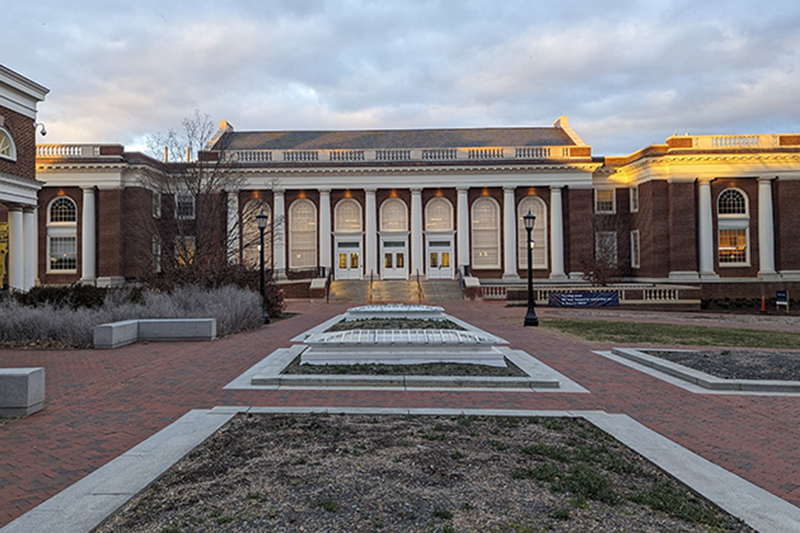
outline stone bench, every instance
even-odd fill
[[[129,320],[99,325],[95,327],[93,332],[95,349],[101,349],[115,348],[141,341],[183,341],[214,340],[216,336],[216,318],[177,318],[175,319],[149,319]]]
[[[0,368],[0,418],[27,416],[42,409],[45,397],[45,372],[43,367],[27,367],[25,368]]]

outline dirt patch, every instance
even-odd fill
[[[241,415],[190,454],[96,530],[100,532],[321,531],[451,532],[572,531],[628,531],[647,532],[680,531],[754,531],[700,498],[636,454],[581,419],[305,415]]]
[[[800,381],[800,352],[796,351],[756,350],[732,349],[691,351],[675,350],[653,350],[647,349],[642,352],[724,379]]]

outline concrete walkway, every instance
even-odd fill
[[[47,373],[47,398],[44,410],[30,417],[0,425],[0,527],[114,459],[194,409],[210,409],[216,406],[239,406],[340,409],[362,408],[531,410],[540,411],[598,411],[624,415],[732,473],[799,507],[800,501],[800,396],[701,394],[676,386],[594,352],[611,349],[610,345],[582,343],[521,325],[524,308],[506,308],[502,303],[456,302],[445,304],[446,312],[509,341],[512,348],[526,351],[587,389],[589,393],[545,393],[505,391],[225,390],[225,386],[276,349],[289,346],[291,338],[347,309],[347,304],[291,303],[289,311],[301,314],[255,331],[207,343],[138,344],[114,350],[44,351],[0,350],[0,367],[44,366]],[[742,324],[723,320],[718,325],[738,327]],[[546,308],[539,311],[541,318],[552,312]],[[702,323],[717,325],[712,317]],[[616,319],[637,319],[634,314]]]

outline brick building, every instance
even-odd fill
[[[800,216],[793,202],[800,197],[800,135],[676,136],[623,157],[596,156],[562,117],[549,127],[354,131],[236,131],[226,122],[198,159],[233,178],[217,192],[214,237],[232,260],[254,264],[258,251],[254,213],[263,212],[268,216],[267,262],[280,278],[331,273],[334,279],[413,279],[457,279],[461,273],[486,282],[512,283],[525,277],[527,265],[526,233],[521,216],[535,214],[533,270],[538,283],[577,284],[600,254],[614,261],[624,282],[702,286],[704,294],[751,295],[800,283],[800,245],[794,237]],[[198,246],[200,196],[179,184],[187,166],[170,165],[114,145],[41,145],[36,160],[37,179],[45,183],[38,196],[39,280],[43,283],[84,282],[110,284],[139,277],[143,272]],[[147,220],[188,222],[175,242],[147,232]],[[142,176],[154,176],[176,186],[163,191]]]
[[[35,213],[38,200],[36,196],[42,184],[35,180],[35,163],[36,151],[35,140],[37,104],[45,99],[47,89],[0,64],[0,288],[9,286],[19,290],[28,290],[34,286],[36,275],[36,230]]]

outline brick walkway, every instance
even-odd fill
[[[591,352],[610,346],[578,342],[521,325],[524,308],[507,308],[501,303],[454,302],[445,306],[447,312],[508,340],[513,348],[528,352],[589,390],[591,394],[433,391],[429,392],[375,391],[226,391],[221,388],[277,348],[290,345],[289,339],[348,308],[345,304],[291,303],[289,311],[301,314],[255,331],[207,343],[173,343],[139,344],[114,350],[46,351],[0,350],[0,367],[41,366],[47,370],[46,409],[32,416],[0,425],[0,527],[163,428],[192,408],[209,408],[220,405],[342,407],[402,407],[602,410],[611,413],[624,413],[684,447],[800,507],[800,397],[716,395],[693,394]],[[540,317],[555,312],[539,309]]]

